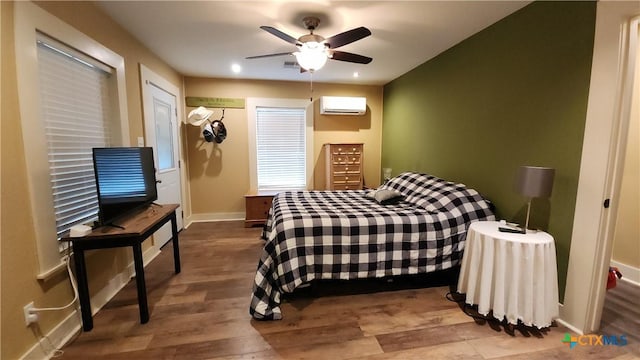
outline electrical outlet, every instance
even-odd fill
[[[29,326],[34,323],[37,323],[39,319],[37,312],[33,311],[34,306],[34,302],[30,302],[29,304],[25,305],[23,309],[24,313],[25,321],[26,326]]]

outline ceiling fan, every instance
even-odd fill
[[[261,26],[260,28],[281,39],[298,47],[297,51],[254,56],[247,57],[246,59],[252,59],[288,55],[294,55],[302,69],[300,71],[314,71],[319,69],[330,59],[354,63],[367,64],[371,62],[373,58],[357,54],[335,50],[335,49],[364,38],[371,35],[371,31],[364,27],[355,28],[335,35],[327,38],[314,34],[314,30],[318,27],[320,20],[316,17],[310,16],[304,18],[303,22],[305,26],[310,32],[310,34],[302,35],[297,39],[271,26]]]

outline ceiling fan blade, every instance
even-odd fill
[[[287,55],[292,55],[292,53],[290,52],[284,52],[282,53],[276,53],[272,54],[260,55],[247,57],[244,59],[255,59],[260,58],[273,57]]]
[[[371,31],[364,27],[358,27],[333,36],[326,39],[325,43],[329,45],[329,48],[334,49],[345,45],[361,39],[371,35]]]
[[[270,26],[260,26],[260,28],[281,39],[285,41],[295,45],[299,45],[300,43],[297,39],[277,29]]]
[[[333,51],[331,59],[336,60],[355,63],[366,64],[370,63],[373,59],[369,57],[357,54],[347,52],[339,51]]]

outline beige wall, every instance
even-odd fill
[[[204,219],[213,217],[217,214],[244,213],[244,195],[250,190],[249,170],[247,109],[226,109],[224,123],[229,134],[222,144],[205,143],[197,127],[187,126],[188,175],[192,202],[192,211],[194,216]],[[380,163],[380,154],[382,115],[382,86],[367,86],[313,83],[314,128],[314,187],[321,190],[324,186],[324,178],[321,170],[324,162],[320,155],[322,144],[329,142],[364,142],[364,170],[365,186],[378,187],[381,176]],[[251,97],[276,98],[309,99],[311,94],[309,82],[288,82],[223,79],[185,78],[185,96],[206,97],[245,98]],[[319,98],[324,95],[343,96],[366,96],[368,111],[365,116],[332,116],[319,114]],[[216,109],[213,118],[219,118],[222,110]],[[186,112],[194,109],[187,107]]]
[[[69,302],[73,297],[66,274],[61,274],[45,282],[35,280],[39,270],[28,189],[20,114],[18,103],[15,56],[13,38],[13,2],[0,1],[2,19],[1,44],[2,99],[1,110],[1,170],[2,174],[1,193],[1,301],[1,359],[17,359],[37,343],[37,336],[33,331],[25,327],[22,307],[33,300],[37,307],[59,306]],[[96,40],[125,58],[126,85],[131,143],[135,144],[137,137],[144,136],[139,69],[140,62],[181,89],[182,77],[89,2],[38,2],[39,6]],[[98,251],[88,258],[90,292],[94,294],[105,286],[131,261],[128,250]],[[69,314],[68,312],[44,312],[39,323],[41,333],[46,334]]]
[[[640,220],[640,173],[640,48],[639,46],[636,58],[636,69],[633,94],[633,99],[625,159],[624,170],[621,187],[620,195],[612,255],[612,260],[635,268],[640,271]]]
[[[139,68],[139,63],[143,64],[178,87],[182,88],[182,76],[170,67],[106,15],[90,2],[78,2],[38,1],[37,4],[46,10],[99,42],[124,57],[127,75],[126,84],[131,144],[136,144],[137,136],[144,136],[143,127],[142,109]]]
[[[35,280],[39,270],[36,252],[35,235],[31,213],[19,105],[13,37],[13,2],[1,1],[2,46],[1,59],[2,94],[1,121],[1,169],[2,173],[1,194],[1,299],[1,359],[18,358],[37,344],[37,335],[23,324],[22,306],[33,300],[38,307],[58,306],[67,303],[73,298],[66,274],[60,274],[45,282]],[[244,212],[244,195],[249,188],[247,126],[246,111],[229,109],[224,118],[230,135],[220,146],[202,142],[199,130],[188,125],[182,129],[187,163],[191,197],[195,199],[192,208],[198,214]],[[37,2],[39,6],[122,56],[125,62],[130,142],[135,145],[137,137],[145,135],[141,99],[139,64],[143,64],[182,90],[183,78],[89,2]],[[368,186],[377,186],[380,178],[380,147],[382,112],[382,87],[345,85],[314,84],[314,100],[323,95],[366,96],[368,103],[367,115],[362,117],[320,116],[316,99],[314,105],[316,115],[314,138],[314,159],[318,161],[321,145],[326,142],[365,142],[365,181]],[[214,79],[188,79],[186,95],[220,97],[262,97],[305,98],[310,95],[309,82],[274,82]],[[109,282],[131,262],[129,251],[123,250],[96,251],[88,257],[90,293],[94,294],[109,286]],[[47,334],[69,314],[69,311],[42,313],[39,324],[41,333]],[[322,186],[323,182],[319,174],[316,183]],[[189,216],[189,199],[185,200]]]

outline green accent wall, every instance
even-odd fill
[[[477,190],[496,205],[498,218],[524,224],[527,199],[514,191],[515,176],[520,165],[552,166],[556,171],[551,199],[534,199],[532,203],[530,227],[543,229],[554,236],[556,243],[560,298],[564,295],[586,115],[595,28],[596,2],[569,2],[543,1],[530,4],[384,86],[382,153],[382,168],[392,168],[393,175],[406,171],[419,171],[464,184]]]

